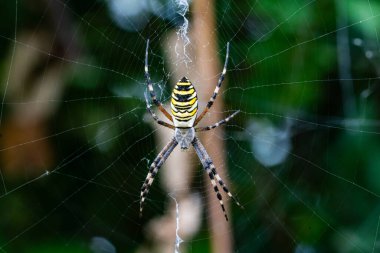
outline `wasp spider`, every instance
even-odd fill
[[[229,54],[229,44],[228,42],[224,67],[214,91],[203,112],[197,118],[198,106],[198,101],[197,94],[194,87],[190,81],[185,77],[178,81],[171,95],[171,114],[167,112],[157,98],[152,85],[148,68],[148,58],[149,40],[147,40],[145,59],[145,76],[150,96],[153,102],[172,124],[167,123],[159,119],[155,113],[151,110],[151,106],[148,100],[147,96],[145,96],[148,111],[157,123],[174,130],[174,135],[172,139],[163,149],[154,160],[150,167],[149,171],[141,189],[140,202],[140,215],[142,214],[143,204],[155,177],[158,171],[175,147],[179,144],[181,149],[185,150],[189,148],[191,144],[194,148],[204,168],[208,174],[217,197],[219,201],[226,220],[228,219],[220,192],[217,183],[219,184],[227,195],[234,200],[237,205],[241,206],[237,200],[233,196],[217,172],[212,160],[198,138],[196,137],[195,132],[211,130],[221,125],[226,123],[234,117],[239,111],[235,112],[226,118],[212,125],[204,127],[195,127],[205,115],[212,106],[217,96],[226,72]]]

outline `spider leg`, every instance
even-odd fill
[[[148,61],[149,42],[149,38],[147,41],[145,59],[145,66],[144,68],[145,72],[145,76],[148,88],[151,98],[153,102],[166,117],[172,122],[173,122],[172,116],[168,113],[162,105],[160,101],[158,100],[154,91],[149,72]]]
[[[207,104],[205,109],[204,110],[196,119],[194,123],[194,126],[196,126],[205,115],[212,106],[218,94],[220,88],[224,79],[227,69],[228,60],[229,56],[229,41],[227,44],[226,56],[225,59],[224,67],[220,76],[218,82],[216,86],[213,94]]]
[[[175,127],[174,126],[159,119],[157,115],[155,114],[151,108],[151,106],[149,102],[148,103],[148,99],[146,93],[144,93],[146,102],[147,110],[151,115],[156,122],[161,125],[167,127],[171,129],[175,129]]]
[[[154,160],[150,167],[149,171],[141,189],[140,198],[140,216],[142,216],[143,206],[146,197],[149,191],[149,188],[152,184],[155,177],[158,172],[158,171],[165,161],[169,156],[176,146],[177,146],[178,142],[173,138],[161,151]]]
[[[215,175],[212,170],[212,168],[215,168],[211,159],[208,155],[204,147],[201,143],[197,137],[195,137],[192,143],[193,146],[202,164],[202,165],[208,174],[212,185],[218,199],[223,212],[226,220],[228,221],[228,217],[226,212],[225,209],[221,194],[220,193],[219,189],[215,180]]]
[[[212,125],[204,127],[195,128],[195,131],[198,132],[202,131],[206,131],[219,127],[219,126],[224,124],[228,122],[230,120],[237,114],[241,111],[239,110],[235,112],[226,118]]]
[[[226,194],[236,203],[236,205],[242,208],[244,207],[238,202],[238,201],[232,194],[229,190],[224,182],[217,172],[215,167],[213,163],[210,164],[211,170],[219,184],[223,189]]]

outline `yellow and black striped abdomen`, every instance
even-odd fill
[[[190,81],[184,76],[176,85],[173,90],[172,94],[171,103],[171,112],[173,116],[174,126],[177,127],[182,127],[186,128],[189,127],[193,127],[194,122],[197,114],[198,106],[198,100],[197,95],[195,89]]]

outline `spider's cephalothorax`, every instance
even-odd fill
[[[225,75],[227,67],[229,51],[229,43],[227,43],[227,49],[224,67],[214,91],[203,112],[197,118],[198,102],[197,95],[195,89],[190,81],[185,76],[178,82],[173,90],[171,100],[171,111],[172,115],[166,111],[156,96],[150,78],[148,67],[148,61],[149,39],[147,43],[145,59],[145,76],[150,96],[153,102],[172,124],[160,120],[155,113],[151,110],[151,106],[146,96],[147,109],[157,123],[174,130],[174,135],[172,139],[161,151],[150,166],[148,174],[141,189],[140,200],[140,215],[142,214],[143,204],[149,191],[149,188],[152,184],[155,176],[162,165],[174,149],[178,144],[182,150],[188,149],[191,144],[194,148],[206,172],[209,176],[212,185],[227,221],[228,219],[219,189],[218,184],[229,197],[233,199],[238,206],[241,206],[233,196],[222,179],[217,172],[212,160],[206,151],[200,140],[196,137],[195,132],[204,131],[208,131],[228,122],[232,118],[240,111],[235,112],[226,118],[212,125],[204,127],[195,127],[212,106],[217,96]]]
[[[187,150],[194,139],[195,135],[195,131],[194,128],[190,127],[192,128],[175,128],[175,132],[174,137],[176,141],[177,141],[182,151],[183,150]]]

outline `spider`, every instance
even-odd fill
[[[163,126],[174,130],[174,135],[170,142],[165,146],[154,160],[150,167],[149,171],[141,189],[140,200],[140,216],[142,215],[143,205],[150,188],[157,173],[160,168],[171,153],[179,143],[181,150],[188,150],[191,144],[194,148],[205,170],[208,174],[226,220],[228,221],[228,217],[226,213],[222,198],[217,183],[219,184],[227,195],[234,200],[237,205],[241,207],[240,203],[236,199],[231,193],[217,172],[212,160],[206,150],[194,132],[207,131],[213,129],[227,122],[240,112],[239,110],[235,112],[226,118],[212,125],[204,127],[196,127],[201,120],[212,106],[218,94],[226,73],[229,54],[229,43],[227,43],[227,48],[224,67],[214,91],[214,92],[203,111],[197,118],[198,104],[197,94],[193,85],[185,76],[178,81],[172,92],[171,99],[171,114],[167,112],[155,94],[151,81],[148,66],[148,61],[149,39],[147,41],[145,56],[145,77],[151,99],[153,102],[172,124],[167,123],[159,119],[157,115],[152,111],[151,106],[148,100],[147,94],[145,94],[146,103],[148,111],[156,122]]]

